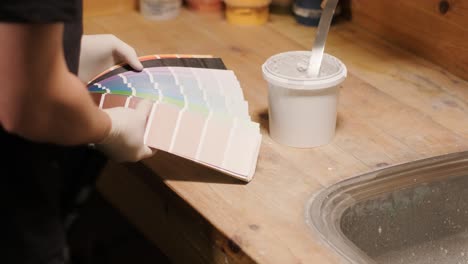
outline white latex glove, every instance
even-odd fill
[[[113,160],[119,162],[123,162],[127,161],[131,162],[135,162],[153,155],[156,151],[143,144],[145,128],[150,111],[153,104],[150,100],[142,100],[135,109],[120,107],[112,108],[103,110],[108,114],[112,122],[111,129],[107,137],[103,141],[96,144],[96,148],[100,150]]]
[[[127,63],[136,71],[140,71],[144,68],[139,60],[135,50],[127,44],[113,35],[109,34],[101,34],[97,35],[86,35],[82,36],[81,45],[80,61],[78,75],[81,80],[86,83],[103,71],[114,65],[122,62]]]

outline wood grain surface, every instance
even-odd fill
[[[200,14],[184,10],[173,20],[155,22],[146,20],[137,13],[94,17],[85,19],[85,32],[90,33],[113,33],[136,48],[140,54],[182,53],[209,54],[221,57],[228,68],[234,70],[242,86],[252,118],[261,124],[263,138],[256,173],[252,182],[245,184],[222,174],[180,158],[162,152],[138,165],[129,166],[111,164],[99,183],[100,191],[176,263],[188,263],[186,259],[194,259],[193,263],[340,263],[340,258],[306,225],[304,206],[313,194],[330,185],[347,178],[384,167],[419,159],[468,149],[468,95],[467,82],[450,73],[445,69],[401,49],[349,22],[336,24],[331,29],[325,51],[341,59],[348,66],[349,74],[340,91],[336,136],[330,144],[312,149],[296,149],[277,144],[268,136],[267,85],[262,77],[261,65],[270,56],[283,51],[310,49],[315,32],[313,28],[297,25],[292,17],[273,15],[265,26],[243,27],[228,24],[220,14]]]
[[[126,12],[129,12],[137,10],[139,0],[83,0],[83,13],[84,17],[104,15],[119,14]]]
[[[364,0],[351,0],[352,19],[354,23],[377,34],[394,43],[426,58],[438,64],[466,80],[468,79],[468,34],[468,2],[456,0],[420,0],[408,1],[400,0],[386,1]]]

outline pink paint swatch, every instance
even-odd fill
[[[234,125],[231,138],[227,148],[222,167],[230,171],[242,174],[249,174],[252,167],[256,162],[258,154],[258,143],[260,135],[258,132],[259,129],[258,124],[241,120],[237,120]]]
[[[137,106],[140,101],[144,99],[137,97],[130,97],[128,101],[128,103],[127,107],[129,108],[136,109]]]
[[[231,129],[234,123],[230,121],[217,116],[213,116],[213,117],[209,119],[206,127],[206,131],[202,142],[200,146],[200,151],[198,156],[196,159],[216,166],[221,167],[224,159],[224,153],[226,149]]]
[[[116,107],[125,107],[126,102],[128,97],[120,95],[107,94],[103,94],[103,97],[105,98],[101,99],[105,101],[102,102],[102,108],[104,109]]]
[[[176,136],[174,145],[172,151],[175,154],[180,155],[186,157],[195,157],[199,146],[204,126],[207,120],[207,116],[200,113],[194,112],[185,112],[180,119],[180,123],[178,131]]]
[[[176,124],[180,110],[176,106],[165,103],[158,103],[153,111],[154,111],[152,118],[149,123],[149,128],[148,137],[146,140],[146,144],[155,148],[166,151],[169,151],[172,140],[175,130]]]
[[[102,94],[100,93],[90,93],[92,99],[97,106],[101,105]]]

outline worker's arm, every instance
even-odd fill
[[[0,23],[0,30],[0,82],[1,86],[0,107],[0,120],[3,127],[8,131],[38,142],[46,142],[69,145],[97,142],[103,140],[110,131],[111,123],[109,116],[98,108],[93,102],[82,82],[74,75],[68,71],[64,58],[62,44],[63,24],[16,24]]]
[[[146,121],[151,104],[142,105],[138,110],[126,109],[102,111],[95,105],[83,83],[74,75],[69,72],[65,62],[62,45],[63,24],[16,24],[0,23],[0,83],[1,87],[0,104],[0,125],[8,131],[33,141],[54,143],[64,145],[73,145],[91,143],[97,143],[99,148],[111,157],[120,161],[134,161],[147,157],[152,154],[151,150],[143,144],[143,134]]]

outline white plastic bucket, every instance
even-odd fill
[[[182,0],[140,0],[140,11],[143,16],[149,19],[156,20],[166,20],[171,19],[175,17],[179,14],[182,4]]]
[[[262,69],[264,78],[269,84],[268,96],[269,102],[269,131],[271,138],[281,144],[294,147],[305,148],[314,147],[327,144],[332,140],[335,134],[339,86],[345,79],[347,75],[347,69],[341,61],[330,55],[324,54],[319,77],[315,78],[308,78],[306,68],[311,51],[291,51],[272,56],[263,64]]]

